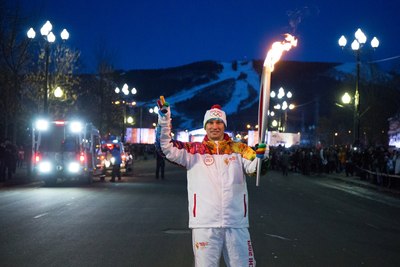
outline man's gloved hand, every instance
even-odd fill
[[[157,100],[157,105],[159,109],[158,114],[159,115],[158,118],[159,123],[165,123],[165,122],[169,123],[171,117],[170,106],[168,102],[166,102],[164,96],[160,96],[160,98],[161,99]]]
[[[261,143],[257,145],[256,152],[256,157],[261,159],[264,160],[269,158],[269,148],[265,143]]]

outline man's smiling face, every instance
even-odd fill
[[[205,129],[207,134],[208,139],[215,141],[219,141],[223,140],[224,136],[225,126],[223,122],[223,121],[216,119],[212,119],[207,122],[206,125]]]

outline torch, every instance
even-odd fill
[[[258,135],[259,145],[266,142],[265,138],[267,129],[268,121],[268,115],[270,95],[271,74],[274,69],[274,65],[278,62],[282,55],[284,51],[289,51],[292,46],[297,46],[297,39],[293,36],[289,34],[286,34],[285,40],[281,42],[274,42],[271,48],[268,52],[263,65],[262,75],[261,76],[260,89],[258,119]],[[259,186],[259,182],[261,174],[262,159],[257,158],[258,162],[257,165],[257,169],[256,186]]]

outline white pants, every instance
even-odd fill
[[[222,253],[224,257],[225,263],[228,267],[255,267],[256,263],[248,229],[249,228],[194,228],[192,231],[192,238],[195,263],[195,267],[215,267],[219,266],[221,255]]]

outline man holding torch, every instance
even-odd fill
[[[253,249],[248,229],[249,225],[248,216],[248,195],[246,181],[246,175],[255,175],[257,171],[258,158],[264,159],[267,151],[265,144],[261,144],[256,151],[243,143],[233,141],[225,132],[227,125],[226,115],[219,105],[215,105],[205,112],[203,123],[206,135],[202,142],[181,142],[171,139],[171,116],[170,107],[163,97],[158,100],[159,112],[157,135],[157,146],[168,160],[182,166],[187,169],[188,208],[189,214],[189,226],[192,230],[192,241],[195,263],[196,267],[209,266],[218,266],[222,254],[227,266],[255,266],[255,261]]]

